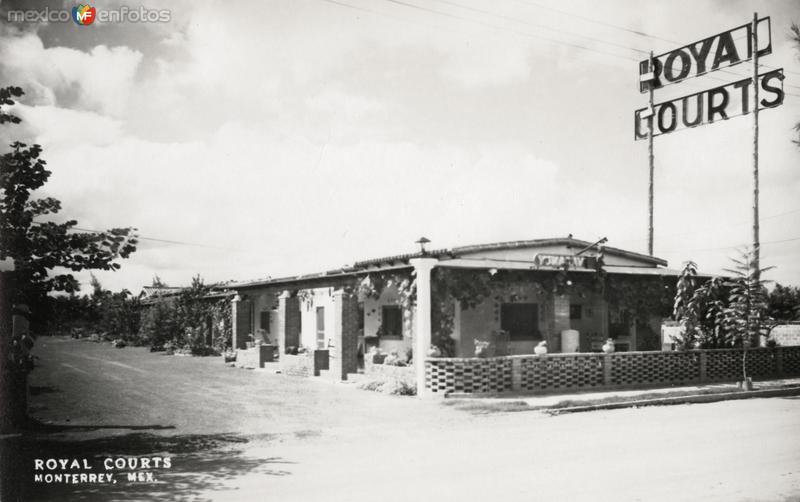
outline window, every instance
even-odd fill
[[[398,305],[382,306],[382,321],[380,329],[380,336],[387,337],[403,337],[402,324],[402,316],[401,309]]]
[[[261,311],[260,314],[260,328],[265,330],[266,333],[270,333],[270,323],[271,311]]]
[[[570,307],[569,314],[569,318],[572,320],[578,320],[582,319],[582,305],[580,304],[571,304]]]
[[[325,349],[325,311],[324,307],[316,307],[316,335],[317,349]]]
[[[537,340],[542,338],[538,328],[538,304],[534,303],[505,303],[501,305],[501,329],[508,332],[511,341]]]

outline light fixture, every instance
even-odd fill
[[[425,245],[426,244],[431,242],[430,240],[423,236],[415,242],[420,245],[420,253],[422,254],[426,254]]]

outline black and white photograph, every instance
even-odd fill
[[[1,502],[253,501],[298,502],[511,501],[800,502],[800,3],[795,0],[95,0],[0,0],[0,498]]]

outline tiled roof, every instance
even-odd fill
[[[409,260],[416,258],[429,257],[445,260],[482,251],[499,250],[560,245],[580,249],[592,246],[592,242],[567,237],[557,238],[525,240],[493,243],[455,247],[451,249],[443,249],[395,255],[358,261],[352,265],[321,273],[243,281],[226,284],[227,287],[238,288],[260,286],[351,275],[387,268],[394,268],[409,264]],[[602,246],[605,253],[632,258],[654,265],[667,266],[667,261],[659,258],[608,246]]]
[[[570,237],[565,238],[554,238],[514,241],[475,245],[456,247],[452,249],[452,254],[459,255],[490,250],[499,250],[556,245],[564,245],[582,249],[590,246],[594,243],[577,239]],[[667,261],[657,257],[642,254],[609,246],[603,245],[604,253],[629,257],[657,265],[667,266]]]

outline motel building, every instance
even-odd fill
[[[420,395],[457,392],[499,392],[515,389],[555,390],[564,386],[609,386],[609,368],[601,359],[610,352],[607,342],[611,338],[614,354],[662,355],[661,324],[671,313],[678,270],[669,269],[663,259],[571,237],[482,244],[426,251],[424,238],[417,253],[359,261],[350,266],[315,274],[241,282],[226,285],[232,292],[233,344],[241,361],[255,356],[258,365],[277,359],[283,374],[307,376],[322,375],[335,380],[355,380],[367,375],[390,375],[416,384]],[[559,372],[559,376],[535,375],[539,362],[548,361],[545,373]],[[673,369],[665,368],[666,378],[673,381]],[[556,380],[542,387],[542,377]],[[640,358],[635,364],[650,364]]]

